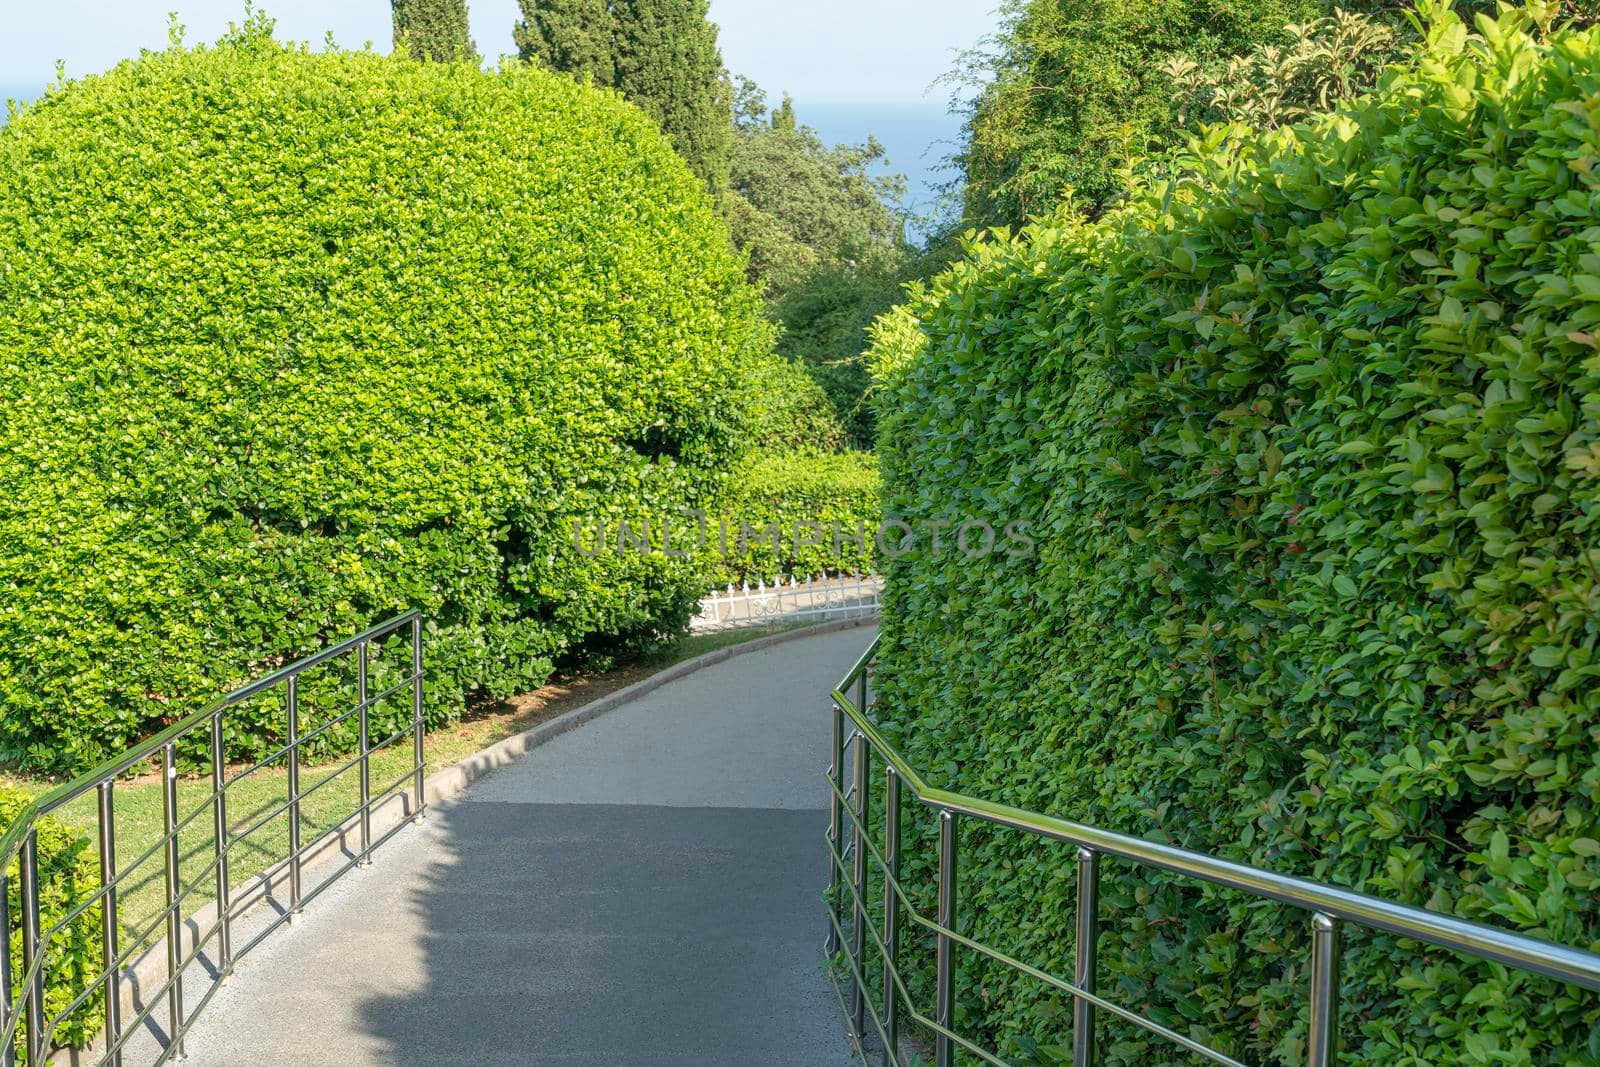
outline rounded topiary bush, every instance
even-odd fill
[[[600,634],[613,643],[648,639],[686,619],[698,589],[689,563],[657,557],[582,557],[573,546],[571,518],[623,507],[693,507],[708,500],[739,450],[747,406],[744,369],[770,348],[754,294],[703,191],[646,116],[612,95],[518,64],[501,71],[279,45],[259,16],[211,48],[173,47],[52,91],[0,130],[0,715],[0,759],[36,768],[80,767],[202,703],[231,684],[410,607],[429,615],[430,718],[451,715],[470,691],[502,694],[543,681],[556,658]],[[241,750],[259,749],[282,728],[271,712],[239,719]]]
[[[1166,181],[1095,222],[1072,217],[976,248],[905,314],[881,324],[875,361],[887,383],[880,444],[888,515],[914,522],[985,517],[1032,522],[1038,553],[977,566],[950,552],[891,560],[878,691],[885,726],[936,783],[1577,946],[1600,945],[1600,178],[1600,29],[1541,34],[1526,13],[1508,10],[1470,30],[1438,3],[1416,57],[1340,112],[1267,134],[1210,131]],[[1306,913],[1111,861],[1103,874],[1100,992],[1247,1063],[1304,1064],[1310,928]],[[1351,930],[1344,955],[1342,1064],[1593,1064],[1600,1060],[1600,996],[1370,931]],[[1061,975],[1072,974],[1073,850],[972,824],[962,831],[961,932]],[[1071,1019],[1068,999],[973,952],[959,952],[959,1023],[1015,1061],[1057,1062]],[[1194,1059],[1114,1019],[1101,1017],[1105,1063],[1146,1065]],[[932,886],[930,844],[902,852],[907,884]]]

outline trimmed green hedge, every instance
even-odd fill
[[[98,862],[92,842],[85,835],[48,816],[36,823],[41,931],[49,931],[63,920],[69,910],[94,894],[100,887]],[[97,903],[55,934],[45,948],[45,1017],[52,1018],[66,1010],[91,981],[102,973],[101,910]],[[63,1021],[52,1036],[53,1047],[80,1047],[96,1036],[104,1025],[104,994],[99,990]],[[20,1000],[22,988],[20,876],[15,856],[6,871],[11,962],[11,988]],[[0,828],[8,828],[31,799],[20,790],[0,783]],[[18,1062],[22,1062],[26,1027],[22,1024],[16,1036]]]
[[[172,47],[54,90],[0,129],[0,656],[0,761],[35,769],[83,768],[246,678],[411,607],[429,616],[430,719],[454,716],[468,693],[507,694],[541,684],[557,659],[600,635],[613,644],[647,643],[681,625],[693,609],[701,577],[687,560],[582,556],[572,548],[571,517],[615,509],[707,506],[756,425],[748,369],[771,352],[757,297],[702,189],[647,117],[611,94],[514,63],[499,73],[358,53],[315,54],[271,41],[270,24],[257,15],[214,48]],[[232,719],[240,757],[274,744],[282,719],[268,706]]]
[[[874,569],[880,513],[880,485],[875,457],[871,453],[802,451],[759,453],[734,471],[716,515],[708,522],[707,569],[714,582],[739,582],[845,573],[869,573]],[[727,552],[721,547],[724,523],[727,531]],[[770,528],[777,527],[776,544]]]
[[[880,686],[883,716],[914,762],[950,787],[1566,942],[1600,949],[1600,339],[1600,30],[1535,37],[1521,12],[1467,28],[1433,4],[1425,48],[1378,91],[1330,116],[1266,135],[1209,133],[1173,184],[1148,189],[1099,223],[1071,220],[975,248],[915,308],[920,330],[894,319],[879,331],[888,398],[880,438],[888,513],[912,520],[994,514],[1035,523],[1038,556],[977,565],[950,554],[891,561]],[[1100,988],[1106,996],[1251,1062],[1303,1063],[1309,927],[1306,914],[1110,863],[1106,872]],[[1600,1064],[1600,997],[1363,931],[1347,939],[1343,1063]],[[963,840],[963,931],[1070,976],[1074,890],[1070,851],[975,825]],[[961,1022],[1012,1055],[1055,1062],[1071,1016],[1061,996],[961,951]],[[1110,1021],[1102,1045],[1112,1064],[1178,1063],[1176,1050]],[[927,878],[930,849],[906,847],[907,878]]]

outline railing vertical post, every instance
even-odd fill
[[[290,888],[289,922],[294,923],[302,911],[301,824],[299,771],[300,767],[298,709],[298,675],[291,675],[286,681],[288,778],[287,782],[289,853],[288,859]]]
[[[368,642],[364,641],[358,647],[358,708],[360,761],[359,766],[360,798],[360,855],[357,866],[366,867],[371,866],[371,800],[369,696],[369,659]]]
[[[857,686],[857,705],[860,712],[865,715],[868,709],[868,669],[863,667]]]
[[[1074,985],[1088,993],[1096,992],[1096,963],[1098,934],[1099,884],[1098,856],[1091,848],[1079,848],[1077,855],[1077,887]],[[1095,1058],[1095,1006],[1083,998],[1074,998],[1073,1045],[1073,1067],[1090,1067]]]
[[[898,1067],[898,1017],[895,990],[898,948],[898,913],[896,892],[898,884],[900,822],[900,783],[897,771],[891,766],[886,769],[884,809],[884,858],[885,864],[883,938],[885,951],[883,963],[883,1016],[886,1039],[881,1067]]]
[[[15,1031],[10,1029],[17,1006],[13,998],[12,969],[12,942],[10,932],[9,885],[9,857],[4,857],[0,862],[0,1034],[6,1034],[5,1039],[0,1042],[0,1067],[15,1067]]]
[[[843,710],[834,702],[832,710],[831,762],[828,775],[834,787],[830,792],[830,823],[828,833],[830,844],[828,879],[830,901],[829,906],[832,916],[828,928],[826,944],[826,955],[831,958],[839,951],[840,945],[835,921],[840,915],[837,892],[841,882],[840,865],[843,853],[842,823],[843,819],[841,796],[844,790],[843,758],[844,750]]]
[[[939,855],[937,921],[942,930],[937,936],[936,951],[936,1021],[944,1030],[953,1032],[955,1019],[954,945],[947,931],[953,931],[955,926],[958,852],[955,814],[946,808],[939,811]],[[954,1044],[947,1033],[937,1033],[935,1043],[936,1067],[953,1067]]]
[[[1307,1042],[1307,1056],[1309,1067],[1329,1067],[1336,1062],[1338,1047],[1338,1003],[1340,974],[1341,932],[1339,919],[1319,912],[1312,916],[1312,941],[1310,1015]]]
[[[102,928],[102,964],[106,973],[104,991],[107,1018],[106,1027],[107,1047],[114,1049],[109,1060],[112,1067],[122,1067],[122,1051],[118,1044],[121,1037],[121,987],[114,799],[113,794],[114,779],[107,778],[97,785],[99,866],[103,893],[101,902]]]
[[[214,869],[218,932],[219,977],[224,982],[231,977],[234,967],[231,933],[231,885],[229,865],[231,842],[227,806],[226,786],[225,737],[223,715],[220,709],[211,720],[211,742],[213,803]]]
[[[180,904],[181,880],[177,820],[177,773],[175,745],[169,741],[163,748],[163,807],[165,838],[165,877],[167,897],[167,956],[170,985],[168,990],[169,1038],[177,1061],[185,1058],[182,1034],[184,1023],[182,968],[182,936],[183,928]]]
[[[425,743],[423,675],[423,641],[421,619],[419,615],[412,620],[413,740],[415,769],[413,822],[423,820],[425,806],[424,797]]]
[[[864,734],[857,732],[855,736],[854,757],[852,776],[856,792],[856,817],[853,836],[853,867],[855,898],[852,931],[856,978],[854,982],[853,1023],[858,1042],[865,1039],[867,990],[865,983],[865,951],[868,916],[866,908],[867,878],[867,848],[870,771],[870,751]]]
[[[27,1030],[25,1042],[29,1067],[36,1067],[45,1063],[44,1030],[44,970],[39,958],[41,950],[39,884],[36,830],[30,829],[22,844],[19,856],[22,958],[23,975],[27,984],[24,993],[24,1022]]]

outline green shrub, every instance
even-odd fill
[[[880,435],[887,512],[913,521],[991,513],[1035,523],[1037,556],[979,565],[927,552],[890,563],[880,687],[883,716],[914,762],[950,787],[1576,945],[1600,948],[1600,685],[1600,30],[1537,39],[1521,12],[1479,23],[1479,36],[1433,4],[1422,53],[1369,96],[1295,128],[1195,144],[1184,175],[1096,224],[1071,220],[975,248],[916,306],[920,329],[884,324],[889,395]],[[1308,916],[1113,862],[1106,872],[1100,983],[1107,996],[1250,1062],[1303,1063]],[[1347,940],[1343,1063],[1596,1064],[1600,998],[1363,930]],[[975,826],[963,842],[964,932],[1069,976],[1074,889],[1070,850]],[[962,1023],[1014,1054],[1061,1040],[1067,1015],[1059,995],[961,952]],[[1103,1048],[1112,1064],[1178,1062],[1177,1051],[1112,1021]],[[906,848],[907,879],[927,878],[928,848]]]
[[[267,21],[256,16],[213,48],[172,47],[49,92],[0,133],[0,693],[0,759],[40,770],[84,767],[248,677],[410,607],[428,614],[429,719],[448,720],[471,692],[503,695],[542,683],[555,660],[595,636],[646,643],[688,618],[701,580],[687,560],[581,556],[571,548],[570,517],[623,506],[704,506],[743,450],[751,425],[745,369],[770,349],[770,328],[703,190],[646,117],[611,94],[514,63],[497,73],[358,53],[317,54],[272,42]],[[281,731],[281,719],[266,705],[237,717],[239,756],[261,753]]]
[[[39,878],[40,930],[45,933],[60,923],[71,909],[94,894],[100,887],[98,863],[90,839],[58,820],[47,816],[36,823]],[[97,903],[64,927],[45,945],[45,1017],[49,1019],[62,1013],[102,971],[101,911]],[[55,1047],[80,1047],[100,1032],[104,1024],[104,995],[98,991],[61,1022],[51,1039]],[[11,988],[20,1001],[22,988],[20,875],[14,856],[6,869],[10,946]],[[31,799],[19,790],[0,784],[0,828],[9,828]],[[19,1025],[16,1043],[20,1055],[24,1045],[25,1025]]]
[[[753,453],[816,450],[830,452],[838,450],[844,443],[845,431],[829,395],[800,362],[775,354],[753,362],[748,374],[750,397],[754,405]]]
[[[875,544],[880,514],[877,462],[870,453],[805,451],[758,453],[730,474],[727,490],[708,524],[707,567],[713,582],[772,581],[778,577],[800,577],[844,573],[871,573],[875,560]],[[723,551],[723,529],[727,529],[727,552]]]

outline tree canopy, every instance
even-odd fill
[[[445,61],[477,58],[475,47],[470,37],[469,24],[465,0],[392,0],[395,49],[403,49],[414,59]]]
[[[768,296],[770,317],[781,326],[780,351],[803,364],[827,392],[851,436],[859,444],[871,443],[873,415],[863,399],[869,379],[860,362],[870,323],[894,304],[913,255],[904,235],[904,216],[898,205],[906,188],[903,176],[875,174],[885,151],[874,139],[860,145],[826,145],[816,131],[800,123],[794,104],[788,97],[771,109],[762,90],[746,78],[738,85],[731,188],[725,210],[736,246],[749,254],[748,275]]]
[[[654,118],[677,151],[719,199],[727,189],[732,141],[732,96],[717,40],[717,27],[708,20],[708,0],[519,0],[522,17],[513,30],[521,57],[618,91]]]

